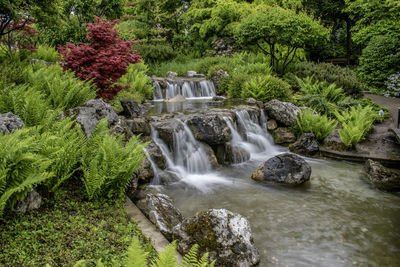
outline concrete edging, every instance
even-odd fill
[[[147,218],[137,207],[127,196],[126,201],[124,206],[130,220],[134,220],[138,225],[142,231],[144,235],[152,241],[153,246],[157,253],[161,253],[170,243],[158,230],[152,222],[147,219]],[[183,259],[179,252],[176,250],[177,263],[181,263]]]

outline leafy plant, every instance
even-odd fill
[[[355,107],[353,106],[346,110],[340,113],[338,111],[336,114],[337,120],[341,123],[342,129],[339,130],[339,134],[342,141],[347,147],[355,146],[357,144],[364,138],[372,127],[374,122],[380,115],[374,113],[372,107],[369,106],[363,107],[359,105]]]
[[[278,99],[283,101],[287,101],[291,99],[290,85],[284,81],[276,77],[269,75],[258,75],[245,82],[243,90],[241,93],[241,98],[247,98],[251,97],[264,102],[267,102],[273,99]]]
[[[56,65],[47,66],[43,64],[37,64],[30,67],[28,67],[26,71],[27,79],[27,83],[29,83],[31,89],[41,93],[51,107],[56,110],[63,110],[75,107],[83,104],[97,95],[91,83],[77,79],[73,73],[69,71],[64,72],[60,66]]]
[[[55,48],[43,45],[39,45],[36,49],[32,56],[33,57],[36,59],[45,60],[43,61],[50,62],[57,62],[59,57],[59,53],[58,52]]]
[[[238,73],[238,74],[233,75],[228,82],[228,88],[227,93],[229,97],[234,98],[238,98],[242,96],[242,91],[246,82],[247,81],[251,79],[251,75],[242,73]]]
[[[59,47],[60,54],[63,56],[64,70],[72,70],[81,80],[93,80],[99,89],[98,96],[112,100],[122,87],[113,84],[127,72],[128,65],[140,62],[141,56],[135,51],[131,52],[133,41],[123,41],[114,28],[116,21],[111,22],[107,22],[97,18],[95,23],[88,23],[88,30],[89,32],[87,36],[91,43],[82,43],[78,46],[70,43],[63,47]]]
[[[323,81],[329,84],[335,83],[337,87],[342,88],[344,93],[348,95],[358,95],[362,91],[364,87],[354,71],[346,67],[342,67],[328,63],[300,62],[296,63],[291,72],[285,75],[285,79],[293,86],[297,87],[298,85],[296,77],[301,78],[313,77],[317,81]]]
[[[124,196],[126,187],[132,174],[140,165],[145,156],[143,150],[145,144],[140,143],[137,137],[132,137],[124,147],[123,142],[124,136],[110,136],[107,126],[107,119],[103,119],[96,128],[91,137],[87,142],[87,145],[83,152],[82,164],[83,180],[89,199],[94,199],[102,197],[110,198],[115,197],[119,198]]]
[[[157,44],[139,43],[141,44],[136,44],[133,46],[140,54],[146,63],[154,63],[163,62],[171,60],[173,60],[177,55],[173,48],[170,45],[166,44]]]
[[[305,109],[299,112],[298,118],[296,118],[300,134],[307,133],[313,133],[318,141],[322,141],[326,137],[334,130],[337,124],[335,120],[329,118],[325,115],[321,115],[309,109]]]
[[[338,88],[335,83],[328,84],[325,82],[316,80],[311,76],[312,77],[307,77],[303,79],[296,78],[298,84],[300,89],[304,94],[313,95],[318,95],[322,96],[332,103],[335,103],[339,101],[345,97],[345,96],[342,92],[342,88]]]
[[[359,66],[357,70],[361,79],[369,86],[382,93],[384,93],[385,81],[389,76],[398,72],[400,63],[400,39],[396,36],[377,36],[372,38],[365,49],[363,49]]]
[[[147,98],[151,98],[153,93],[153,88],[151,80],[146,74],[149,68],[143,63],[136,63],[138,64],[133,64],[128,67],[128,72],[119,79],[117,84],[127,88],[120,91],[116,97],[112,100],[111,104],[115,110],[122,110],[120,103],[120,99],[133,99],[140,103],[144,101]]]

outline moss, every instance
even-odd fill
[[[204,216],[204,212],[200,212],[198,216],[199,220],[198,220],[185,226],[187,232],[189,236],[193,237],[193,243],[197,243],[200,247],[203,252],[208,251],[214,251],[218,250],[218,244],[214,233],[212,224],[209,222],[209,218]]]

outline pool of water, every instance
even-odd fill
[[[221,168],[215,172],[201,175],[190,175],[179,182],[162,188],[163,192],[171,196],[177,206],[185,216],[189,217],[202,210],[213,208],[225,208],[243,215],[250,221],[256,246],[260,250],[261,260],[260,266],[400,266],[400,195],[376,190],[370,186],[363,170],[362,165],[339,161],[307,159],[312,167],[311,181],[299,187],[289,187],[274,185],[264,185],[249,179],[252,172],[271,155],[265,154],[254,157],[246,163]]]

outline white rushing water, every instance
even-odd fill
[[[165,90],[165,94],[164,96],[159,82],[154,80],[154,90],[153,97],[155,101],[163,101],[164,99],[176,97],[174,96],[179,95],[183,95],[187,99],[210,99],[214,96],[216,96],[215,89],[213,82],[208,80],[196,80],[192,81],[184,81],[183,83],[176,81],[166,81],[167,85]]]
[[[203,192],[209,191],[217,184],[232,184],[232,179],[213,169],[211,164],[209,154],[208,156],[203,144],[196,140],[188,126],[183,121],[179,121],[183,128],[175,131],[173,135],[173,147],[171,150],[166,143],[160,138],[156,129],[152,128],[152,138],[160,148],[167,161],[167,172],[178,178],[179,181],[194,187]],[[224,118],[231,131],[231,141],[232,145],[242,148],[250,154],[250,161],[259,160],[265,160],[272,156],[282,152],[272,142],[269,133],[257,123],[263,124],[263,119],[253,115],[253,117],[245,110],[236,110],[237,124],[229,118]],[[239,127],[243,131],[238,131]]]

